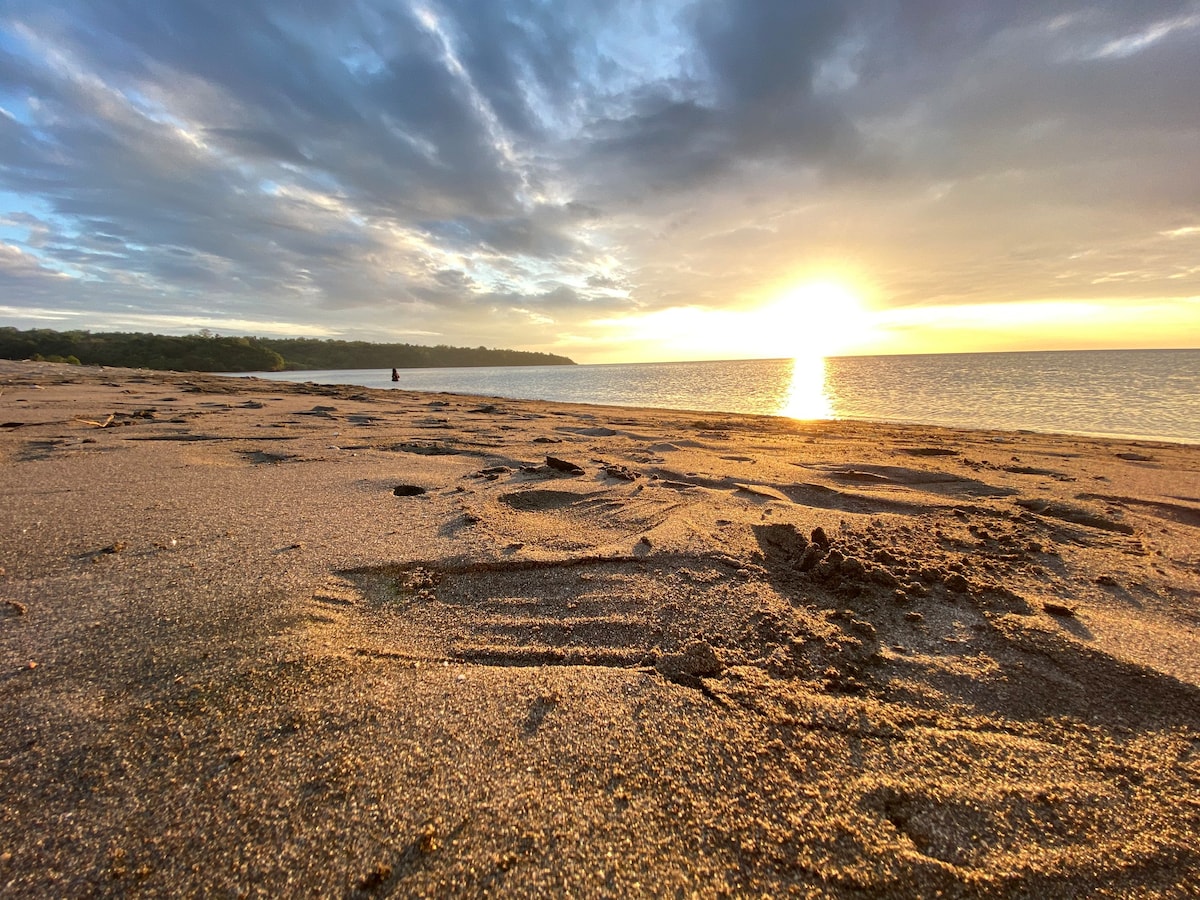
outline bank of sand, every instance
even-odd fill
[[[0,655],[0,894],[6,897],[109,895],[680,896],[1195,896],[1200,890],[1200,452],[1196,446],[527,402],[29,363],[0,363]]]

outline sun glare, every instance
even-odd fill
[[[658,361],[708,359],[788,358],[809,360],[852,352],[866,346],[876,334],[872,314],[864,305],[858,292],[844,280],[829,279],[798,282],[775,294],[771,300],[753,307],[718,309],[684,306],[590,321],[591,328],[604,331],[611,346],[619,347],[626,360]]]
[[[781,346],[781,355],[801,358],[822,357],[839,354],[864,340],[869,330],[868,314],[858,294],[844,282],[833,280],[814,280],[801,283],[788,289],[780,299],[763,309],[765,325],[775,330],[773,341]]]

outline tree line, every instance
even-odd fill
[[[21,330],[4,326],[0,330],[0,358],[16,360],[28,359],[81,364],[180,371],[235,372],[324,369],[397,368],[421,368],[462,366],[574,365],[570,358],[547,353],[499,349],[376,343],[302,338],[286,339],[222,336],[205,330],[196,335],[172,336],[143,333],[94,333],[87,331]]]

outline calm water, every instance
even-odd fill
[[[932,424],[956,427],[1079,433],[1200,443],[1200,350],[1130,351],[1073,351],[830,358],[825,360],[766,360],[533,367],[498,367],[400,370],[401,381],[394,385],[387,370],[344,370],[254,374],[272,379],[463,393],[512,398],[794,416]]]

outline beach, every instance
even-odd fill
[[[1183,897],[1200,895],[1200,447],[1188,444],[529,401],[0,360],[0,896],[51,896],[990,896]]]

